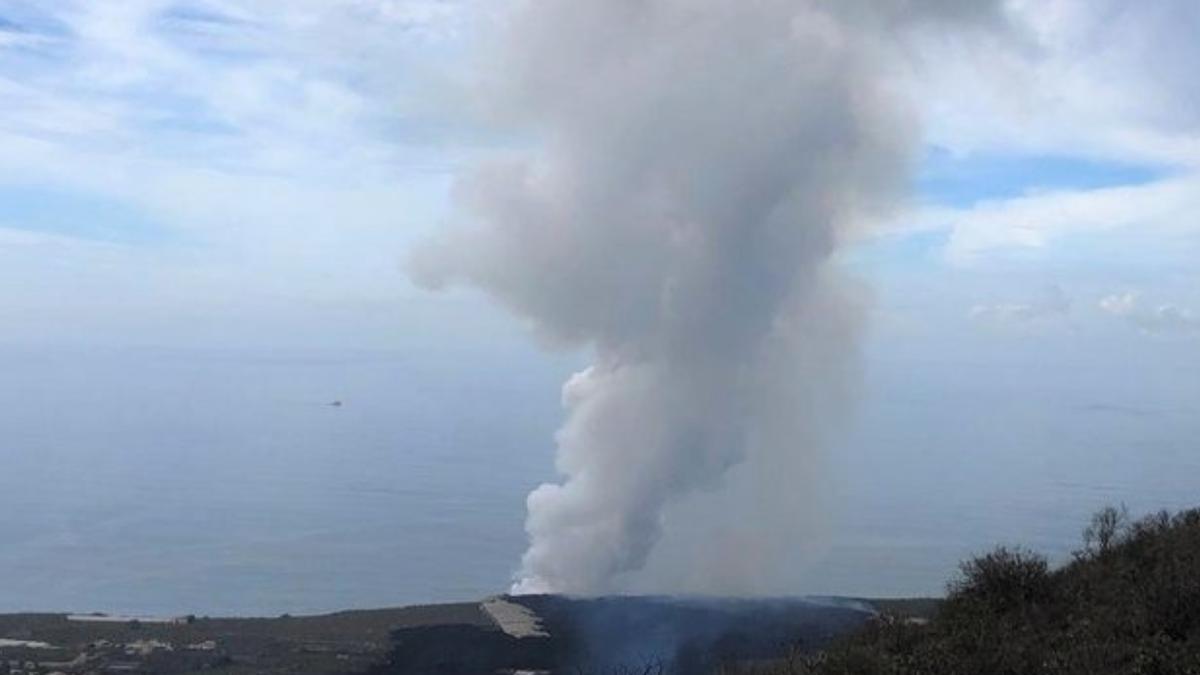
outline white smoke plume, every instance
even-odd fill
[[[950,0],[532,0],[515,5],[505,25],[493,97],[504,114],[536,135],[537,150],[482,167],[459,183],[463,219],[416,255],[414,276],[431,287],[460,282],[484,289],[554,343],[593,349],[595,362],[563,387],[568,418],[557,437],[561,484],[543,485],[529,495],[527,529],[531,541],[513,591],[592,593],[611,591],[623,574],[642,569],[662,534],[664,509],[697,491],[717,488],[731,468],[750,461],[762,467],[799,467],[806,463],[775,460],[819,454],[823,428],[844,409],[852,378],[859,314],[829,260],[841,242],[854,228],[886,213],[904,193],[916,136],[915,122],[888,71],[904,33],[933,21],[940,30],[995,14],[991,3]],[[804,476],[764,476],[764,490]]]

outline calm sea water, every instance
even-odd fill
[[[10,349],[0,354],[0,611],[32,610],[271,615],[481,597],[505,589],[524,545],[524,494],[552,474],[552,434],[561,417],[556,394],[567,364],[443,353],[436,358],[380,352],[362,354]],[[960,558],[997,542],[1020,542],[1062,559],[1075,544],[1087,514],[1102,504],[1125,502],[1135,511],[1200,503],[1199,392],[1189,377],[1135,378],[1116,389],[1086,367],[1035,380],[994,368],[926,367],[917,358],[872,364],[857,428],[834,453],[833,474],[839,500],[834,540],[803,591],[882,596],[938,592]]]

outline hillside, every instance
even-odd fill
[[[1052,570],[1044,558],[1028,551],[1002,548],[963,564],[959,577],[950,584],[947,599],[928,623],[885,614],[862,631],[819,655],[741,670],[766,675],[1009,675],[1200,674],[1200,509],[1172,515],[1164,512],[1130,524],[1123,510],[1109,508],[1097,513],[1085,531],[1083,546],[1070,564]]]

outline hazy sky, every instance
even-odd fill
[[[243,606],[236,584],[212,595],[191,566],[161,573],[163,551],[212,564],[217,581],[241,551],[218,532],[203,556],[170,543],[179,523],[206,513],[210,485],[223,484],[229,513],[255,512],[263,528],[242,530],[249,547],[318,530],[329,557],[300,570],[322,580],[342,562],[345,528],[392,548],[361,554],[360,565],[388,572],[328,596],[295,596],[301,609],[496,591],[519,556],[521,497],[552,474],[558,386],[588,355],[541,351],[527,327],[470,289],[433,294],[411,282],[405,264],[414,248],[465,215],[455,209],[454,182],[485,160],[537,147],[540,138],[522,120],[497,114],[491,36],[512,0],[0,0],[0,365],[0,419],[11,516],[0,528],[30,534],[0,562],[11,578],[85,580],[35,602],[136,607],[127,589],[199,588],[194,598],[226,608],[290,607],[290,589]],[[1007,0],[1003,28],[974,31],[926,26],[906,37],[883,78],[917,118],[915,182],[899,213],[860,231],[835,257],[867,303],[859,417],[836,446],[830,480],[848,533],[803,590],[867,593],[932,592],[968,549],[1004,537],[1065,555],[1086,513],[1116,496],[1143,510],[1193,500],[1200,415],[1200,11],[1197,0]],[[680,578],[680,559],[695,567],[687,538],[663,542],[639,582],[648,590],[708,588],[709,578]],[[127,494],[152,496],[162,513],[131,500],[112,530],[70,525]],[[397,482],[421,508],[351,496],[365,475],[372,489]],[[128,536],[148,543],[139,567],[93,553]],[[55,571],[80,561],[109,560],[120,584]],[[423,522],[413,514],[430,514],[429,555],[415,566],[404,547]],[[249,568],[272,580],[297,557],[286,545]],[[394,569],[406,569],[420,592],[390,596]],[[896,0],[897,6],[969,9],[967,0]],[[165,539],[138,539],[136,528],[148,518]],[[452,499],[456,491],[475,497],[480,519]],[[457,530],[447,535],[443,515],[454,514]],[[295,364],[331,364],[316,374]]]
[[[456,172],[477,158],[533,141],[484,123],[486,82],[477,81],[480,39],[502,3],[478,0],[66,0],[55,2],[0,1],[0,344],[397,348],[416,340],[482,346],[515,325],[470,294],[431,297],[411,286],[402,267],[407,250],[450,218],[449,193]],[[914,99],[925,131],[913,199],[903,215],[863,236],[843,257],[873,293],[872,354],[920,352],[976,362],[1048,350],[1103,365],[1137,351],[1189,378],[1200,361],[1200,80],[1200,6],[1192,1],[1012,0],[1007,9],[1015,29],[1007,36],[945,37],[932,28],[914,44],[912,61],[895,65],[894,84]]]

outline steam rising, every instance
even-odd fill
[[[885,70],[898,34],[923,20],[955,20],[990,11],[984,3],[919,1],[715,0],[539,0],[517,5],[507,25],[495,98],[504,114],[531,125],[540,145],[536,152],[483,166],[459,184],[464,221],[418,253],[416,277],[432,287],[461,282],[482,288],[554,343],[591,348],[595,361],[563,386],[568,418],[557,437],[562,484],[543,485],[529,495],[527,529],[531,541],[513,591],[591,593],[612,590],[623,573],[642,569],[663,532],[663,510],[687,495],[718,488],[731,468],[745,463],[768,469],[761,490],[806,483],[805,476],[779,476],[818,454],[825,428],[847,407],[860,313],[829,262],[846,234],[892,207],[905,188],[915,129]]]

